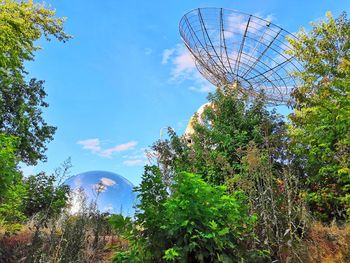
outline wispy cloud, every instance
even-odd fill
[[[94,154],[96,154],[102,157],[111,158],[113,154],[117,152],[121,152],[131,150],[139,143],[135,141],[131,141],[123,144],[116,145],[112,147],[108,148],[103,148],[101,144],[101,142],[99,138],[95,138],[91,139],[81,140],[77,142],[78,144],[82,145],[84,150],[87,150]]]
[[[195,65],[194,59],[184,45],[182,43],[174,46],[174,47],[163,50],[162,64],[167,64],[171,66],[170,75],[171,75],[170,80],[179,82],[190,81],[193,83],[189,88],[191,90],[197,92],[206,93],[214,91],[215,87],[200,74]],[[225,29],[225,37],[231,41],[240,43],[248,22],[248,16],[234,14],[228,17]],[[250,29],[250,33],[256,33],[264,28],[264,24],[259,21],[253,21],[252,24],[254,24]],[[214,42],[220,42],[220,32],[215,32],[214,30],[212,37]],[[272,21],[274,19],[273,15],[262,16],[261,14],[255,14],[256,16],[261,17],[268,21]],[[236,57],[239,52],[234,50],[230,57]],[[269,40],[269,38],[265,35],[265,39]]]
[[[175,51],[175,48],[170,48],[172,49],[166,49],[163,51],[162,58],[162,64],[167,64],[169,60],[169,59]]]
[[[100,179],[102,184],[108,186],[112,186],[117,184],[116,181],[113,180],[109,178],[104,177]]]
[[[108,187],[111,187],[117,184],[116,181],[113,180],[109,178],[104,177],[100,179],[99,183],[95,184],[92,185],[93,190],[100,193],[103,192],[107,191]]]
[[[170,75],[170,80],[175,81],[180,83],[184,81],[191,81],[193,84],[188,89],[198,92],[202,92],[206,93],[214,90],[213,86],[204,78],[200,74],[197,69],[193,58],[190,53],[183,44],[178,44],[171,48],[163,50],[162,64],[168,64],[171,66]]]
[[[134,149],[134,148],[137,144],[137,142],[135,141],[130,141],[130,142],[123,144],[117,145],[113,147],[105,149],[100,152],[100,155],[104,157],[111,157],[113,153],[118,152],[126,151],[129,150]]]
[[[125,160],[124,159],[123,164],[126,166],[142,166],[148,164],[150,164],[149,156],[148,156],[151,151],[150,149],[144,148],[134,150],[131,154],[125,155],[123,157]]]
[[[83,149],[88,150],[94,153],[101,151],[100,140],[97,138],[94,138],[92,139],[81,140],[77,142],[77,143],[83,146]]]

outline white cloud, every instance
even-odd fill
[[[93,139],[91,139],[81,140],[77,142],[78,144],[82,145],[84,150],[87,150],[102,157],[111,158],[114,153],[119,152],[127,151],[133,149],[139,143],[135,141],[131,141],[123,144],[116,145],[116,146],[104,149],[102,148],[100,139],[96,138]]]
[[[227,38],[231,38],[235,36],[235,35],[239,36],[239,41],[241,41],[241,38],[248,24],[248,22],[249,16],[243,15],[238,15],[235,13],[233,14],[228,16],[227,20],[228,22],[225,26],[225,37]],[[267,21],[271,22],[274,18],[275,17],[271,14],[264,16],[258,13],[255,13],[253,17],[251,17],[251,19],[249,27],[249,33],[256,33],[266,26],[266,24],[256,17],[259,17]]]
[[[88,150],[94,153],[99,152],[101,150],[100,141],[98,138],[93,138],[95,139],[91,139],[81,140],[77,142],[78,144],[83,145],[83,149]]]
[[[128,159],[141,159],[145,157],[145,154],[136,154],[134,155],[124,155],[123,158]]]
[[[130,142],[123,144],[117,145],[113,147],[105,149],[101,151],[100,151],[99,155],[103,156],[104,157],[111,157],[113,153],[118,152],[120,152],[130,150],[134,148],[137,144],[137,142],[135,141],[130,141]]]
[[[169,59],[173,54],[175,51],[175,49],[173,48],[171,49],[165,49],[163,52],[162,58],[162,62],[160,63],[164,64],[167,64],[169,60]]]
[[[125,159],[122,163],[126,166],[142,166],[147,164],[151,164],[150,159],[150,153],[151,151],[153,155],[153,151],[149,150],[151,149],[144,148],[140,148],[133,151],[132,154],[124,155],[123,158]]]
[[[175,50],[176,50],[175,55],[172,60],[173,66],[175,67],[173,67],[171,72],[172,78],[176,79],[181,77],[188,76],[193,73],[193,71],[197,70],[195,64],[194,59],[191,55],[189,51],[182,45],[178,44]]]
[[[198,92],[205,92],[212,91],[214,88],[198,71],[195,64],[194,59],[190,53],[183,44],[178,44],[173,48],[164,50],[163,55],[162,64],[171,64],[170,76],[171,74],[170,80],[180,83],[184,81],[190,81],[193,83],[189,89]]]
[[[94,191],[98,192],[99,193],[106,192],[108,187],[113,186],[117,184],[114,180],[108,178],[102,177],[104,178],[101,178],[99,183],[95,184],[92,185]]]
[[[114,180],[107,178],[104,177],[100,179],[102,184],[106,186],[111,186],[116,185],[116,182]]]
[[[127,166],[140,166],[145,165],[146,161],[145,160],[137,159],[129,159],[124,161],[123,160],[123,164]]]
[[[237,33],[241,35],[244,32],[247,25],[248,20],[246,16],[242,15],[233,14],[229,16],[228,16],[227,20],[228,22],[225,27],[225,33],[224,31],[225,37],[226,38],[231,38]]]

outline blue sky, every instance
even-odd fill
[[[57,10],[57,16],[67,16],[65,28],[74,38],[65,44],[54,41],[49,42],[39,41],[44,50],[37,52],[35,61],[27,64],[29,76],[44,80],[50,106],[45,112],[47,122],[58,127],[54,140],[48,146],[48,161],[33,167],[23,167],[24,173],[28,174],[43,171],[50,172],[67,158],[72,157],[72,175],[91,170],[108,170],[122,175],[136,185],[140,182],[145,161],[144,150],[159,138],[160,128],[171,125],[179,134],[183,132],[191,115],[206,101],[207,91],[213,89],[207,82],[200,78],[182,44],[178,31],[178,23],[184,13],[198,7],[221,7],[234,9],[264,17],[270,17],[274,23],[294,33],[302,26],[308,28],[310,22],[324,17],[326,11],[331,11],[336,17],[342,11],[350,11],[350,0],[324,0],[294,1],[268,0],[216,1],[154,0],[150,1],[132,0],[127,1],[107,0],[103,1],[61,0],[48,2]]]

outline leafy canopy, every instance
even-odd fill
[[[37,160],[45,160],[46,143],[52,140],[55,132],[56,128],[47,124],[43,118],[41,109],[49,106],[44,100],[46,96],[46,93],[43,86],[43,81],[39,81],[32,79],[29,84],[23,83],[13,83],[6,85],[0,85],[0,131],[10,135],[16,136],[18,144],[16,153],[20,158],[21,161],[32,165],[37,163]]]
[[[24,71],[24,62],[30,60],[34,60],[34,52],[41,48],[35,45],[35,41],[44,36],[50,41],[50,36],[53,36],[59,40],[64,41],[68,40],[71,37],[65,33],[63,29],[64,18],[54,18],[55,11],[47,8],[42,4],[34,3],[33,5],[32,1],[25,1],[3,0],[0,4],[0,77],[1,81],[4,81],[4,77],[11,75],[18,78]]]
[[[34,59],[34,52],[41,48],[35,44],[43,35],[48,41],[52,35],[60,41],[66,41],[71,37],[65,33],[63,29],[64,18],[58,18],[54,17],[55,11],[45,7],[43,4],[34,4],[30,1],[3,0],[0,4],[0,118],[0,132],[12,135],[18,138],[18,150],[17,154],[20,158],[20,160],[30,165],[35,165],[38,160],[45,160],[46,143],[52,140],[56,128],[48,125],[44,120],[42,116],[42,109],[49,106],[44,100],[46,95],[43,85],[43,81],[31,80],[27,83],[24,65],[26,61]]]
[[[240,96],[237,90],[228,88],[223,90],[218,89],[214,94],[209,95],[208,99],[210,103],[211,107],[206,107],[201,117],[202,122],[194,121],[194,132],[190,137],[192,143],[188,144],[188,138],[178,137],[174,132],[170,130],[170,141],[159,141],[153,146],[153,150],[159,152],[159,160],[166,176],[168,173],[186,171],[194,173],[201,174],[204,180],[217,185],[221,185],[241,172],[242,168],[242,159],[244,151],[250,142],[254,142],[258,147],[262,148],[266,147],[267,140],[274,149],[271,153],[271,157],[276,161],[278,160],[279,149],[281,146],[284,129],[284,123],[280,116],[274,112],[269,112],[266,108],[263,96],[253,100]]]
[[[303,63],[305,69],[296,75],[302,80],[302,84],[293,95],[295,99],[295,112],[289,116],[291,123],[289,127],[289,132],[292,142],[294,153],[300,157],[306,174],[305,180],[309,187],[308,199],[312,210],[322,219],[327,221],[333,218],[344,218],[345,209],[350,205],[350,80],[350,22],[344,13],[335,19],[327,12],[327,20],[312,24],[312,29],[309,33],[304,30],[298,33],[298,39],[289,41],[294,48],[289,52]]]

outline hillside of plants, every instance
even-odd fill
[[[283,116],[269,105],[263,93],[255,98],[245,96],[227,85],[208,95],[210,106],[206,107],[201,117],[194,120],[194,132],[190,135],[177,134],[172,128],[168,127],[168,139],[156,141],[148,150],[153,154],[155,162],[144,167],[141,184],[135,188],[139,200],[134,218],[100,212],[94,203],[86,203],[82,192],[82,205],[76,214],[70,213],[70,188],[63,183],[70,175],[71,162],[68,158],[55,171],[23,176],[19,164],[34,165],[46,159],[47,143],[54,139],[56,127],[50,126],[43,117],[43,111],[48,107],[43,80],[30,78],[24,64],[34,59],[39,39],[55,39],[64,43],[72,38],[64,29],[64,19],[56,16],[54,11],[42,4],[4,0],[0,4],[0,258],[0,262],[130,262],[201,262],[350,262],[350,21],[345,13],[335,18],[329,13],[320,21],[311,24],[311,30],[299,30],[296,40],[289,40],[292,47],[288,52],[299,60],[303,67],[302,72],[289,72],[300,79],[301,86],[294,90],[290,104],[291,114]]]

